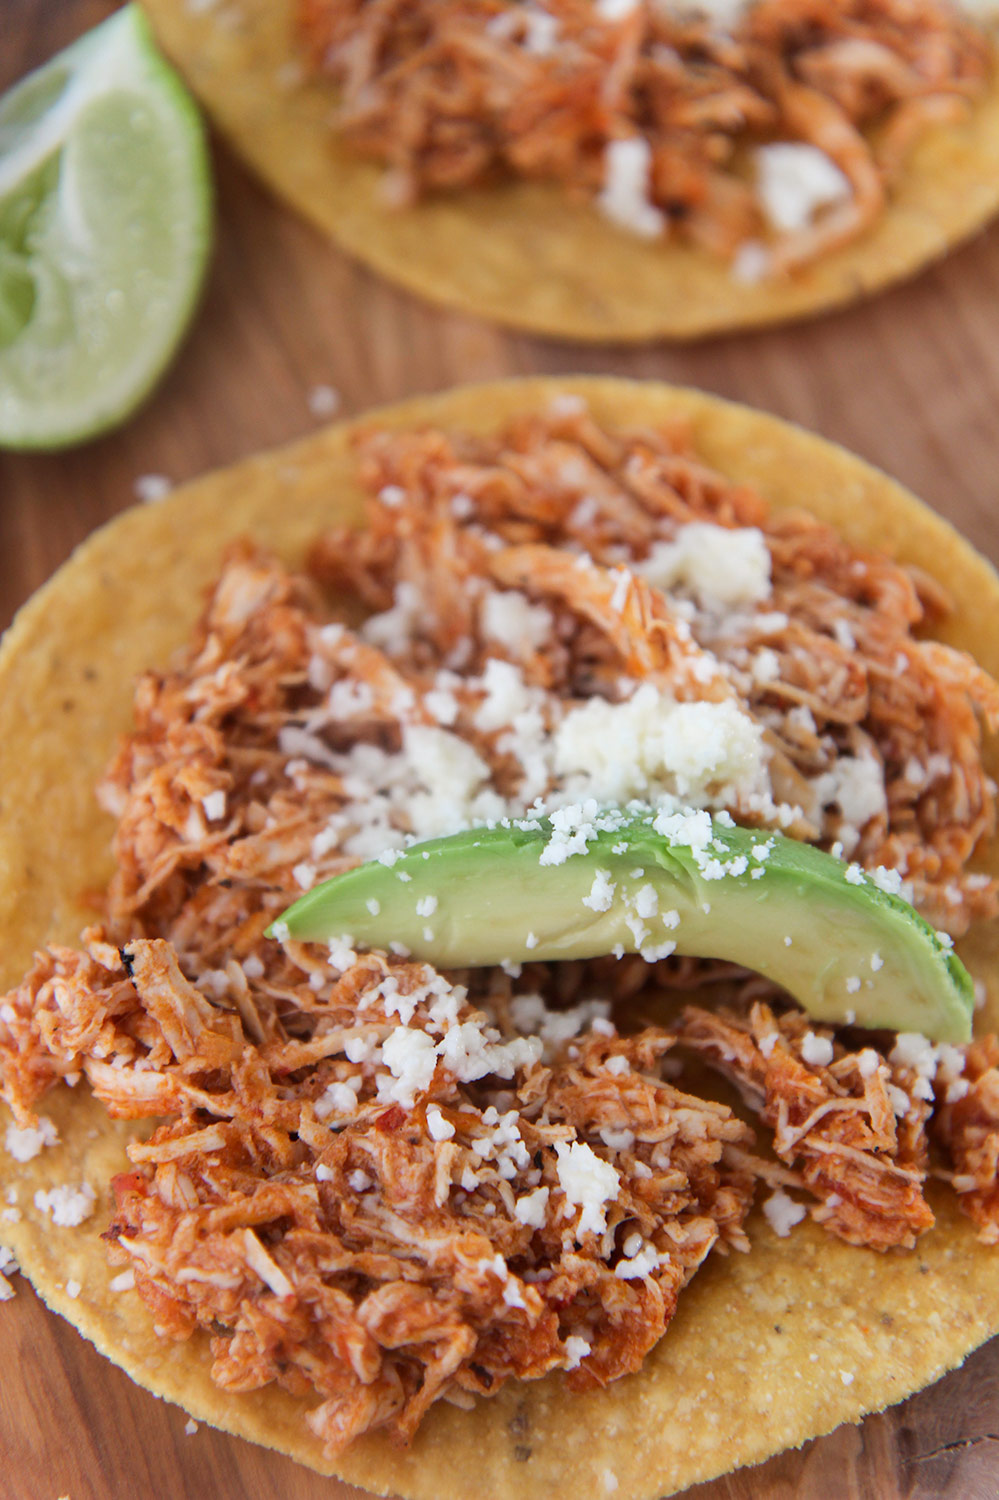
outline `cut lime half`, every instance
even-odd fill
[[[128,5],[0,97],[0,448],[57,448],[92,437],[128,417],[162,373],[185,330],[203,277],[210,240],[211,189],[205,136],[197,110],[178,79],[156,51],[148,24],[135,5]]]

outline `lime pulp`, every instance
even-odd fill
[[[149,392],[171,358],[187,326],[204,274],[211,234],[211,186],[204,132],[195,106],[154,45],[148,24],[136,6],[130,4],[16,85],[0,99],[0,448],[58,448],[93,436],[125,419]]]

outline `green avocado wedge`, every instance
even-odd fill
[[[969,1041],[974,1000],[972,980],[958,957],[908,902],[882,888],[876,877],[802,842],[699,812],[660,813],[632,808],[598,811],[592,806],[439,838],[356,868],[316,887],[291,906],[269,929],[270,936],[308,941],[347,941],[351,945],[407,953],[443,969],[639,952],[651,961],[674,953],[734,961],[780,984],[817,1021],[922,1033],[934,1041]]]

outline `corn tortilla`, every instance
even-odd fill
[[[294,0],[220,0],[208,7],[181,0],[142,0],[160,41],[231,145],[278,195],[365,265],[431,301],[539,334],[580,341],[640,341],[655,338],[683,339],[788,321],[847,304],[917,272],[984,225],[999,208],[999,70],[986,97],[963,124],[937,127],[918,144],[885,212],[867,235],[786,280],[750,286],[734,281],[725,262],[690,247],[644,240],[612,226],[588,203],[574,203],[559,188],[523,181],[436,197],[401,213],[385,209],[379,195],[381,167],[359,159],[330,129],[335,93],[321,82],[304,80],[293,32]]]
[[[133,1291],[114,1293],[100,1235],[109,1218],[107,1179],[127,1166],[123,1148],[136,1126],[112,1122],[82,1086],[49,1094],[40,1107],[55,1120],[62,1142],[21,1167],[0,1151],[4,1181],[17,1183],[23,1218],[0,1229],[42,1297],[141,1384],[213,1425],[281,1450],[320,1471],[412,1500],[561,1500],[613,1490],[617,1500],[650,1500],[802,1442],[899,1400],[956,1365],[999,1327],[999,1252],[983,1247],[948,1197],[937,1195],[938,1224],[911,1253],[880,1255],[832,1240],[809,1221],[779,1241],[757,1212],[751,1222],[752,1254],[712,1257],[683,1296],[675,1322],[640,1372],[595,1393],[569,1394],[560,1375],[506,1387],[468,1413],[438,1402],[408,1451],[368,1435],[331,1466],[302,1419],[308,1405],[273,1387],[246,1396],[223,1392],[210,1381],[207,1339],[178,1343],[156,1338],[150,1315]],[[193,482],[156,506],[132,509],[95,534],[20,612],[0,651],[0,983],[18,981],[34,947],[52,939],[72,942],[87,916],[77,896],[108,878],[110,821],[96,809],[92,789],[130,715],[133,678],[145,667],[164,664],[190,631],[226,542],[248,533],[294,563],[316,529],[361,510],[350,439],[358,424],[342,422],[295,444]],[[938,576],[959,602],[945,635],[999,674],[999,576],[948,525],[887,477],[847,453],[778,420],[692,391],[606,379],[536,379],[471,387],[398,405],[363,419],[393,428],[427,424],[485,432],[567,390],[586,397],[597,420],[611,426],[650,423],[681,413],[690,418],[698,452],[729,476],[753,483],[776,506],[805,505],[859,545],[876,544]],[[31,1206],[35,1190],[84,1179],[99,1193],[94,1215],[79,1229],[56,1229]],[[981,1026],[999,1023],[999,946],[995,933],[978,934],[963,951],[991,986]],[[83,1287],[74,1301],[62,1289],[70,1277]]]

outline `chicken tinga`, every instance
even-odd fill
[[[998,0],[543,0],[230,0],[223,6],[144,0],[160,40],[229,139],[277,193],[355,257],[421,296],[536,332],[592,341],[685,338],[805,316],[855,300],[923,268],[984,225],[999,210]]]
[[[670,234],[731,263],[734,276],[747,282],[783,273],[821,257],[867,231],[884,210],[914,144],[927,129],[963,118],[985,95],[994,60],[986,5],[948,0],[610,0],[417,0],[299,0],[299,26],[314,67],[340,88],[335,127],[353,148],[386,164],[385,198],[401,206],[431,192],[450,192],[512,176],[551,182],[585,197],[623,230],[652,240]]]
[[[376,1428],[406,1442],[438,1398],[465,1408],[507,1383],[560,1371],[581,1392],[636,1370],[667,1329],[681,1292],[711,1252],[752,1252],[753,1237],[788,1236],[805,1216],[862,1252],[905,1252],[934,1226],[927,1179],[942,1178],[989,1245],[999,1239],[999,1043],[990,1035],[965,1046],[863,1027],[863,990],[839,1027],[811,1019],[775,984],[732,964],[657,949],[564,962],[522,960],[441,973],[391,940],[383,951],[268,938],[265,931],[302,892],[367,860],[406,881],[405,852],[421,840],[546,812],[568,843],[594,810],[627,803],[678,820],[714,819],[814,844],[844,863],[848,878],[914,902],[943,948],[997,911],[996,881],[973,866],[994,828],[995,788],[983,764],[985,733],[999,725],[999,688],[966,654],[925,636],[951,608],[942,587],[918,570],[850,545],[805,511],[771,511],[759,493],[706,465],[681,419],[620,430],[598,422],[579,395],[564,395],[488,437],[431,428],[362,431],[357,442],[368,524],[319,536],[299,574],[248,542],[231,548],[189,647],[136,687],[133,722],[98,792],[117,823],[105,910],[77,948],[50,946],[0,1005],[0,1080],[13,1113],[6,1150],[25,1163],[55,1139],[43,1096],[58,1081],[90,1089],[112,1117],[161,1122],[132,1146],[104,1237],[112,1267],[133,1282],[164,1340],[210,1333],[214,1381],[231,1393],[278,1383],[294,1393],[329,1455]],[[87,1194],[66,1188],[45,1197],[55,1223],[80,1223]],[[635,918],[669,940],[675,915],[638,893]],[[610,900],[596,877],[588,899],[595,917]],[[416,913],[432,928],[439,901],[424,894]]]

